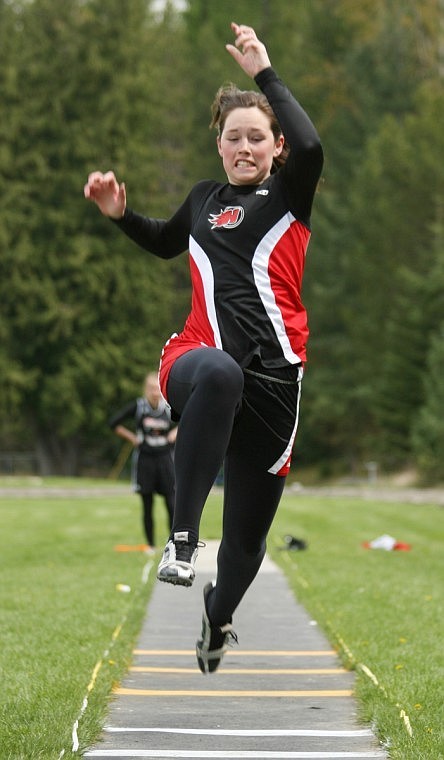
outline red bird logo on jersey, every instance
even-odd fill
[[[240,225],[244,217],[244,209],[239,206],[227,206],[225,209],[221,210],[219,214],[210,214],[208,220],[211,225],[211,229],[220,228],[232,229]]]

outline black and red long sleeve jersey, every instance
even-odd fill
[[[192,301],[191,310],[183,330],[169,340],[163,351],[160,378],[164,394],[169,368],[178,356],[194,347],[211,346],[225,350],[244,368],[254,362],[269,370],[305,362],[308,333],[307,316],[301,298],[301,286],[310,231],[310,217],[314,195],[323,164],[323,154],[319,137],[310,119],[271,67],[258,73],[255,82],[266,96],[277,118],[290,149],[286,164],[259,185],[234,185],[205,179],[195,185],[182,205],[168,221],[141,216],[128,208],[117,225],[141,247],[162,258],[172,258],[188,249],[192,284]]]

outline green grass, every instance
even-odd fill
[[[113,551],[118,543],[142,544],[139,499],[128,488],[128,494],[116,497],[64,498],[0,498],[0,641],[0,671],[3,677],[0,701],[0,754],[2,760],[57,759],[64,748],[66,758],[71,757],[71,730],[87,694],[90,701],[78,728],[79,744],[85,747],[100,730],[113,684],[119,680],[129,663],[133,644],[141,625],[151,584],[142,583],[142,574],[148,558],[142,553],[124,553]],[[87,689],[97,663],[101,664],[89,695]],[[131,586],[131,593],[122,593],[115,587],[121,583]],[[162,522],[163,513],[160,509],[158,522]],[[124,624],[118,636],[118,626]]]
[[[347,499],[325,499],[305,498],[301,495],[286,498],[282,504],[270,536],[269,551],[288,576],[297,596],[337,646],[345,662],[356,669],[361,720],[375,724],[379,736],[389,749],[391,757],[400,760],[437,760],[444,757],[443,711],[443,663],[442,622],[444,618],[443,583],[444,577],[442,557],[444,530],[444,510],[436,506],[372,502]],[[412,545],[411,552],[365,550],[361,544],[385,533]],[[308,550],[301,552],[279,551],[286,533],[308,540]]]
[[[0,497],[0,669],[3,681],[0,702],[0,760],[48,760],[73,757],[71,731],[86,695],[89,703],[78,724],[80,749],[93,743],[103,725],[112,688],[128,667],[154,579],[154,571],[146,584],[141,579],[148,558],[140,553],[114,552],[117,543],[140,544],[142,540],[139,498],[121,489],[119,495],[101,495],[100,486],[110,487],[110,482],[57,480],[50,485],[92,487],[91,495],[29,498]],[[287,575],[297,595],[351,667],[355,667],[361,720],[373,723],[394,760],[437,760],[444,758],[442,724],[443,510],[435,506],[385,503],[343,499],[306,497],[302,494],[285,496],[270,535],[269,551]],[[386,532],[413,545],[410,553],[363,550],[361,543]],[[220,494],[212,495],[203,516],[202,533],[207,539],[220,536]],[[307,552],[280,551],[286,533],[308,540]],[[165,511],[161,502],[155,503],[160,545],[166,535]],[[45,481],[12,482],[2,478],[0,485],[48,485]],[[117,590],[118,583],[128,584],[132,590],[128,595]]]

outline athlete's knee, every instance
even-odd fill
[[[202,366],[199,378],[199,383],[200,387],[205,389],[206,394],[212,394],[219,402],[225,398],[238,403],[242,395],[244,380],[243,373],[240,367],[226,352],[218,351],[212,352],[204,366]]]
[[[229,537],[223,536],[219,552],[221,557],[230,563],[235,563],[239,562],[243,563],[256,565],[261,563],[266,551],[266,540],[261,537],[251,535],[240,537],[242,536],[234,536]]]

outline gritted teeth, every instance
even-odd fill
[[[243,168],[254,167],[254,163],[246,160],[238,160],[236,163],[236,167]]]

